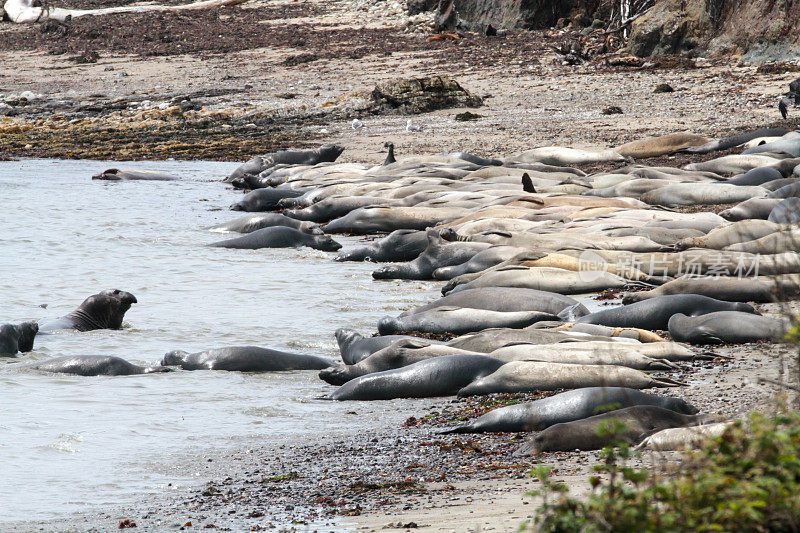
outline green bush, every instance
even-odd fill
[[[800,413],[784,411],[770,418],[757,413],[750,414],[748,425],[737,422],[701,450],[690,454],[670,472],[655,473],[647,469],[635,469],[622,466],[620,460],[628,459],[632,453],[626,444],[607,448],[601,452],[602,463],[594,468],[601,475],[591,477],[592,492],[585,500],[570,497],[564,484],[553,482],[550,468],[540,466],[531,473],[542,481],[542,489],[532,494],[545,497],[534,522],[525,526],[539,531],[554,532],[628,532],[743,531],[800,532]],[[604,429],[611,432],[619,429],[612,426]]]

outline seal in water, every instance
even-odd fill
[[[143,367],[133,364],[119,357],[100,355],[77,355],[60,357],[28,365],[27,368],[47,372],[73,374],[83,376],[90,376],[107,375],[111,376],[143,374],[158,372],[168,372],[169,369],[161,366]]]
[[[46,332],[63,329],[74,329],[80,331],[89,331],[99,329],[120,329],[125,314],[132,304],[137,302],[135,296],[128,292],[115,289],[113,290],[105,290],[89,297],[73,312],[58,319],[45,320],[39,323],[39,332]]]
[[[28,352],[33,349],[34,339],[38,331],[39,327],[36,322],[24,322],[18,325],[10,324],[6,324],[0,325],[0,356],[11,356],[15,355],[19,352]]]
[[[312,355],[298,354],[251,346],[240,346],[206,350],[191,354],[180,350],[168,352],[161,361],[162,366],[179,366],[185,370],[218,370],[248,372],[258,372],[300,370],[317,370],[333,366],[332,362],[324,358]]]
[[[278,208],[278,202],[285,198],[296,198],[306,193],[306,189],[275,188],[260,188],[245,194],[241,200],[231,205],[231,210],[237,211],[254,212],[260,212],[274,210]]]
[[[293,228],[282,226],[274,226],[257,230],[243,236],[209,244],[206,246],[241,249],[252,249],[298,247],[305,246],[324,251],[338,251],[342,245],[325,234],[310,234]]]
[[[333,400],[384,400],[400,398],[413,398],[434,397],[455,395],[459,390],[476,379],[490,374],[505,363],[489,356],[474,354],[460,354],[433,358],[400,368],[365,375],[352,380],[337,389],[327,398]]]
[[[535,436],[513,454],[517,456],[527,456],[549,451],[597,450],[620,441],[632,444],[637,444],[647,437],[664,429],[696,425],[702,421],[704,415],[688,415],[651,405],[638,405],[593,416],[580,420],[552,425]],[[617,432],[602,432],[597,430],[609,420],[618,420],[624,428]]]
[[[779,319],[733,311],[721,311],[694,317],[689,317],[683,314],[676,314],[671,317],[668,325],[670,334],[677,342],[687,342],[693,344],[737,344],[761,341],[777,341],[784,336],[788,328],[788,324]]]
[[[493,410],[464,425],[442,432],[449,433],[519,432],[540,431],[555,424],[575,421],[605,412],[640,405],[652,405],[684,414],[696,414],[698,409],[679,398],[649,394],[634,389],[621,387],[588,387],[568,391],[528,403],[512,405]]]
[[[112,168],[92,176],[92,179],[114,181],[126,181],[130,180],[151,181],[173,181],[178,180],[181,178],[160,172],[143,171],[123,170]]]
[[[671,317],[679,312],[690,316],[696,316],[719,311],[738,311],[757,314],[756,310],[750,305],[740,302],[727,302],[704,296],[691,294],[680,294],[660,296],[620,307],[605,310],[589,314],[578,318],[576,322],[581,323],[596,324],[613,327],[634,328],[649,330],[666,330]]]
[[[428,246],[428,238],[425,231],[411,230],[395,230],[384,238],[372,242],[366,245],[346,252],[342,252],[333,259],[337,261],[360,261],[383,262],[404,262],[416,259]]]
[[[210,231],[223,233],[227,232],[244,233],[250,233],[254,231],[268,227],[279,226],[284,226],[293,228],[307,233],[318,234],[323,233],[318,225],[312,222],[302,221],[276,213],[264,213],[247,215],[228,222],[215,225],[207,228]]]

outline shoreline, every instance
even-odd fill
[[[49,157],[133,160],[182,158],[244,161],[255,155],[283,148],[338,143],[347,147],[339,162],[380,164],[384,158],[383,141],[394,141],[399,158],[464,151],[484,156],[508,155],[543,144],[584,148],[592,146],[611,147],[649,136],[685,131],[717,137],[766,125],[797,128],[796,110],[782,122],[774,105],[798,72],[763,73],[755,66],[737,62],[699,61],[697,67],[633,68],[606,67],[599,60],[571,68],[553,64],[556,55],[545,45],[564,36],[538,32],[512,34],[501,41],[469,33],[463,42],[425,43],[424,35],[403,31],[395,19],[380,27],[378,14],[359,19],[350,5],[336,9],[334,1],[306,2],[282,23],[279,15],[264,15],[262,4],[251,12],[224,12],[217,19],[250,27],[258,16],[267,16],[263,25],[294,24],[310,33],[304,44],[267,39],[221,53],[200,51],[149,56],[129,50],[99,48],[99,60],[85,64],[65,64],[66,56],[79,52],[83,42],[76,38],[61,55],[46,55],[42,49],[0,53],[0,94],[31,92],[42,97],[0,109],[0,158]],[[115,508],[51,521],[13,523],[11,531],[40,529],[104,531],[129,518],[142,530],[200,530],[374,531],[392,529],[431,531],[508,531],[531,517],[537,503],[523,494],[538,487],[528,473],[534,463],[509,454],[529,435],[437,435],[456,419],[486,411],[480,400],[440,398],[423,407],[410,407],[405,421],[381,430],[292,445],[229,449],[215,459],[200,487]],[[691,386],[667,391],[723,418],[771,408],[778,389],[757,379],[784,376],[791,346],[758,343],[712,348],[733,360],[691,363],[676,377]],[[388,114],[362,117],[363,127],[354,131],[346,108],[326,105],[395,78],[449,73],[469,91],[484,98],[483,107],[443,109],[411,117],[424,128],[418,135],[404,131],[408,115]],[[580,494],[586,494],[596,452],[545,453],[537,462],[557,465],[556,479],[567,481]],[[672,155],[642,160],[646,164],[675,166],[712,157]],[[679,454],[651,455],[632,461],[636,465],[678,460]],[[703,205],[675,209],[680,212],[719,211],[729,205]],[[520,46],[493,61],[476,59],[509,47],[509,41]],[[455,115],[468,110],[481,116],[474,122],[455,121]],[[756,307],[772,317],[779,312],[777,305],[763,304]],[[657,83],[669,83],[676,92],[654,94]],[[606,172],[617,165],[601,163],[581,169]],[[602,115],[608,105],[619,105],[623,114]],[[18,29],[0,28],[0,42]],[[321,17],[326,21],[321,31],[310,27]],[[277,2],[279,9],[291,10],[291,2]],[[316,58],[298,57],[307,48]],[[181,460],[207,459],[202,454]],[[335,38],[327,51],[325,38]]]

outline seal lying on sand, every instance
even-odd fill
[[[637,444],[647,437],[664,429],[696,425],[703,419],[703,415],[682,414],[668,409],[651,405],[639,405],[593,416],[580,420],[552,425],[535,436],[513,454],[517,456],[535,455],[542,452],[553,451],[596,450],[613,444],[618,441]],[[603,432],[597,431],[611,420],[617,420],[624,427],[618,432]]]
[[[577,323],[597,324],[614,327],[631,327],[649,330],[666,330],[670,317],[678,313],[694,316],[720,311],[737,311],[756,314],[757,312],[752,306],[739,302],[727,302],[703,296],[690,294],[660,296],[624,306],[597,312],[578,318]]]
[[[441,333],[464,334],[490,328],[522,328],[540,321],[558,320],[557,316],[552,314],[538,311],[524,311],[506,312],[469,308],[452,307],[446,306],[432,309],[394,318],[387,316],[378,321],[378,330],[381,335],[387,335],[402,331],[413,331],[427,333]]]
[[[38,331],[39,327],[36,322],[26,322],[15,325],[13,324],[6,324],[0,325],[0,356],[11,356],[15,355],[19,352],[28,352],[33,349],[34,339]]]
[[[231,209],[235,211],[256,212],[260,212],[274,210],[278,208],[278,202],[282,199],[299,197],[307,191],[300,189],[278,188],[264,188],[255,190],[243,196],[241,200],[231,205]]]
[[[185,370],[219,370],[249,372],[283,371],[290,370],[316,370],[333,366],[332,362],[326,359],[312,355],[296,354],[252,346],[240,346],[206,350],[192,354],[179,350],[166,353],[161,362],[162,366],[179,366]]]
[[[719,422],[717,423],[707,424],[683,428],[668,428],[651,435],[643,440],[637,447],[637,449],[648,449],[658,451],[683,450],[697,448],[708,442],[711,439],[720,437],[735,422]]]
[[[352,365],[357,363],[375,353],[401,340],[416,340],[415,337],[400,335],[387,335],[375,337],[365,337],[352,329],[341,328],[336,330],[335,335],[339,348],[341,357],[345,364]],[[437,341],[426,340],[426,344],[438,344]]]
[[[116,290],[105,290],[89,297],[74,311],[61,318],[41,321],[39,325],[39,332],[47,332],[62,329],[74,329],[80,331],[89,331],[99,329],[120,329],[125,314],[132,304],[138,301],[132,293]]]
[[[256,175],[271,167],[282,164],[295,165],[315,165],[322,162],[334,162],[344,150],[342,146],[326,144],[314,149],[293,149],[275,152],[262,156],[258,156],[254,157],[236,169],[229,177],[226,181],[230,181],[248,175]]]
[[[115,356],[93,355],[80,355],[78,356],[64,356],[28,365],[27,368],[47,372],[73,374],[83,376],[90,376],[107,375],[111,376],[143,374],[158,372],[168,372],[170,369],[159,366],[149,367],[142,367]]]
[[[640,389],[654,387],[675,387],[683,384],[667,378],[656,378],[637,370],[619,366],[573,364],[525,361],[513,361],[507,363],[491,375],[476,380],[458,391],[459,396],[485,395],[495,393],[505,393],[528,392],[539,390],[552,390],[599,386],[616,386]]]
[[[781,320],[768,317],[733,311],[721,311],[694,317],[689,317],[683,314],[676,314],[671,317],[668,325],[670,334],[677,342],[687,342],[693,344],[736,344],[763,341],[769,341],[773,342],[781,339],[788,329],[788,324]]]
[[[699,410],[682,399],[645,393],[635,389],[620,387],[588,387],[567,391],[556,395],[531,402],[503,407],[490,411],[467,424],[444,432],[449,433],[516,432],[540,431],[555,424],[569,422],[582,419],[605,412],[640,405],[652,405],[683,414],[696,414]]]
[[[428,359],[402,368],[369,374],[349,381],[331,394],[327,399],[336,400],[385,400],[399,398],[412,398],[433,397],[454,395],[462,388],[476,379],[490,374],[503,365],[502,361],[484,355],[470,354],[461,354]]]
[[[206,246],[227,248],[244,249],[281,248],[305,246],[324,251],[338,251],[342,246],[330,237],[321,233],[311,234],[288,227],[282,226],[274,226],[257,230],[243,236],[209,244]]]

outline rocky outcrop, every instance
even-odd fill
[[[474,107],[482,105],[481,98],[472,94],[461,86],[458,82],[446,76],[434,76],[422,78],[399,79],[377,85],[370,94],[370,110],[375,113],[384,112],[395,112],[403,114],[414,114],[427,112],[439,109],[458,107]]]
[[[537,29],[554,26],[561,18],[580,18],[588,20],[585,25],[590,24],[595,13],[603,2],[595,0],[440,0],[439,9],[440,15],[454,13],[453,23],[468,29],[480,29],[489,24],[496,28],[517,29]]]
[[[630,52],[641,57],[655,55],[695,52],[712,55],[741,56],[746,60],[760,61],[783,60],[800,57],[800,3],[788,2],[756,2],[748,0],[659,0],[656,5],[632,23],[629,45]]]

